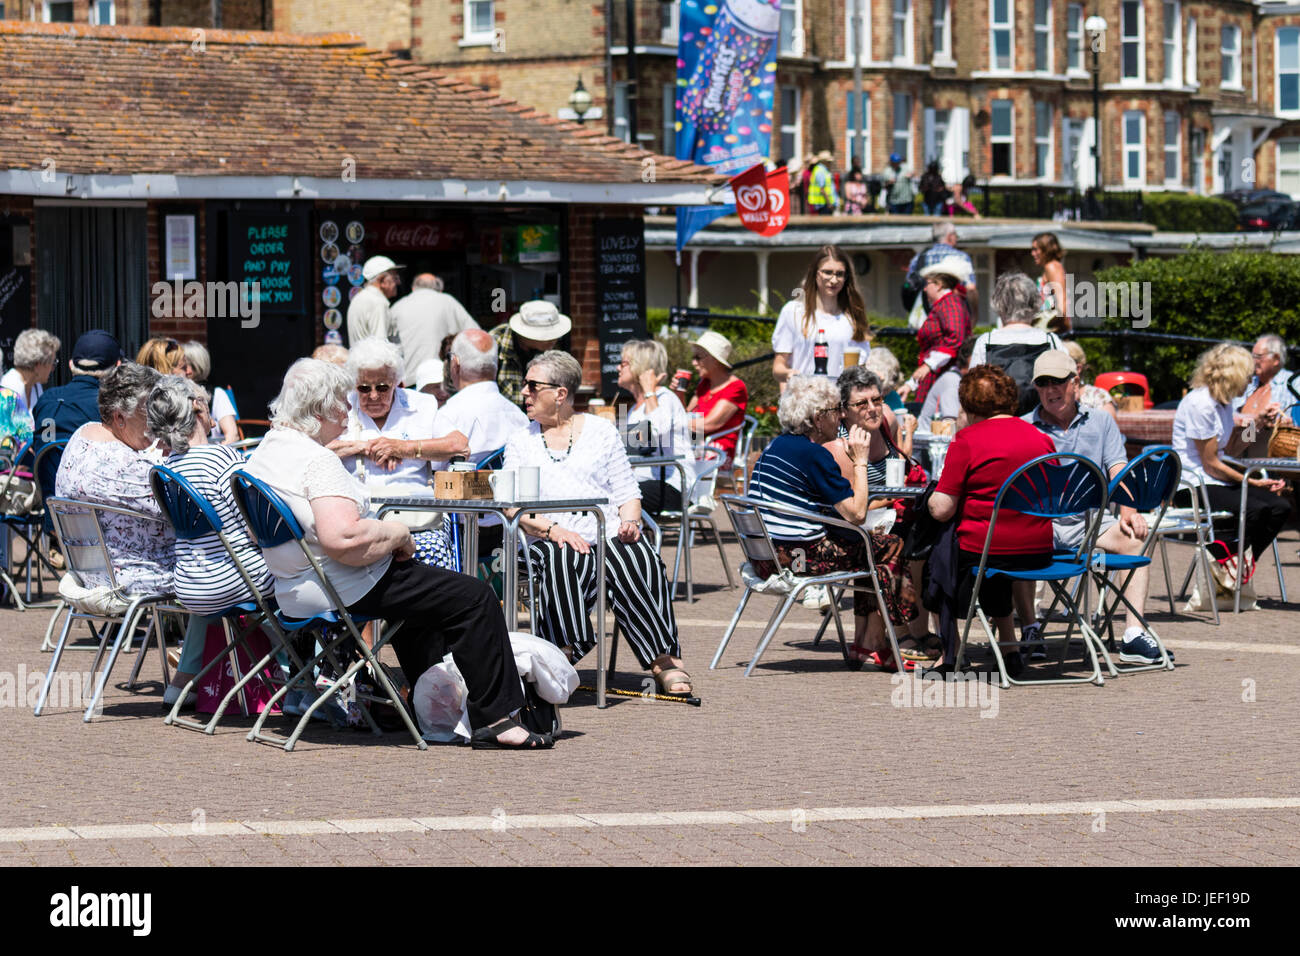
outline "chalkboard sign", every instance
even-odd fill
[[[282,214],[237,212],[230,215],[228,229],[229,252],[227,261],[229,275],[232,280],[243,283],[259,282],[260,288],[261,313],[280,314],[289,313],[302,314],[306,309],[306,297],[309,284],[306,268],[307,253],[304,218],[296,212]]]
[[[617,380],[623,344],[629,340],[646,338],[646,318],[644,222],[641,218],[595,220],[596,303],[601,362],[601,394],[609,400],[618,389]]]

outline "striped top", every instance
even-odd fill
[[[756,464],[752,475],[750,496],[835,517],[834,504],[854,497],[853,488],[843,476],[830,452],[803,435],[781,434],[769,444]],[[781,540],[812,541],[829,533],[825,526],[805,520],[765,512],[764,520],[773,538]]]
[[[245,524],[235,508],[229,485],[230,475],[246,463],[239,451],[223,445],[197,445],[184,455],[172,455],[166,465],[184,478],[211,504],[221,521],[224,532],[250,575],[260,589],[268,590],[274,582],[260,550],[249,537]],[[251,596],[233,561],[214,533],[192,540],[176,540],[175,590],[179,600],[189,610],[200,615],[216,615],[238,603],[250,600]]]

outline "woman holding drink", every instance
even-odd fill
[[[869,353],[871,332],[863,299],[858,289],[850,258],[835,245],[826,245],[820,249],[809,265],[798,297],[787,302],[780,312],[772,338],[774,352],[773,375],[782,389],[791,376],[817,374],[838,376],[846,365],[857,364]],[[853,357],[846,360],[846,353],[851,353]]]

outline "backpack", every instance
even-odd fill
[[[1039,355],[1053,348],[1051,341],[1036,344],[1012,343],[998,345],[986,344],[985,355],[986,364],[992,365],[1002,368],[1017,384],[1020,396],[1019,408],[1016,414],[1022,416],[1032,411],[1039,403],[1037,391],[1033,384],[1033,367]]]

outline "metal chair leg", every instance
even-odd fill
[[[710,671],[715,669],[736,629],[747,604],[754,592],[746,586],[735,611],[709,666]]]
[[[754,668],[767,647],[782,621],[795,602],[795,596],[799,594],[802,589],[795,589],[783,597],[770,619],[767,627],[761,637],[754,654],[748,664],[743,676],[747,677],[751,675]]]

